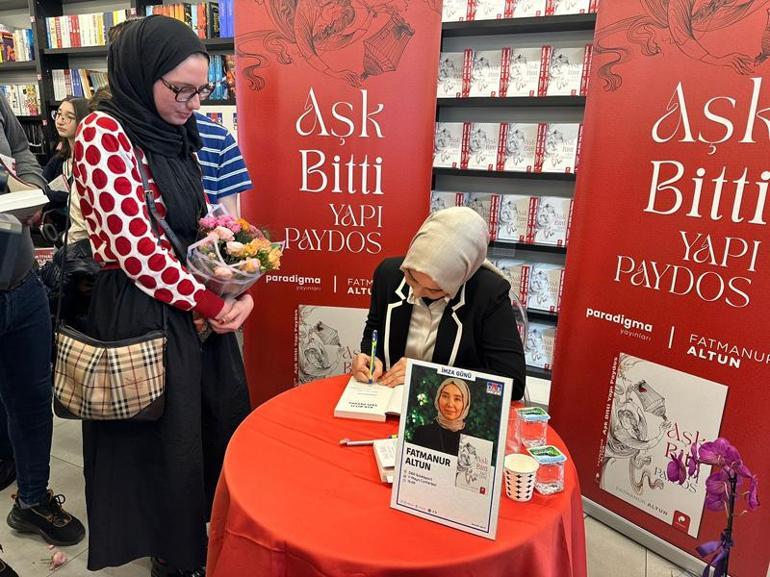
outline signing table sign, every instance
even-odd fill
[[[495,539],[500,499],[506,433],[512,388],[510,379],[462,369],[417,361],[408,361],[403,403],[399,428],[396,468],[391,499],[392,508],[490,539]]]

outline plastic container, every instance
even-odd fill
[[[530,407],[526,408],[517,409],[516,430],[516,439],[521,447],[526,448],[542,446],[546,444],[546,437],[550,416],[546,411],[538,407]]]
[[[564,487],[564,464],[567,460],[565,455],[556,447],[551,445],[535,447],[527,449],[528,453],[539,462],[539,467],[537,471],[535,483],[535,490],[542,495],[548,495],[563,491]]]

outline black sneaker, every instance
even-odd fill
[[[173,568],[156,558],[152,558],[152,567],[150,577],[206,577],[206,571],[204,567],[189,571],[181,570]],[[1,573],[0,577],[4,577]]]
[[[15,461],[12,459],[0,459],[0,491],[11,485],[16,479],[16,472]],[[0,573],[0,577],[2,577],[2,573]]]
[[[17,498],[12,509],[7,518],[8,525],[17,531],[24,533],[39,533],[48,543],[59,546],[68,546],[77,544],[85,538],[85,529],[82,523],[75,517],[63,510],[62,505],[66,498],[62,495],[55,495],[49,490],[47,496],[47,501],[31,508],[21,509]]]
[[[0,559],[0,577],[19,577],[17,573],[9,566]]]

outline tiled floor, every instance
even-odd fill
[[[108,577],[149,577],[149,561],[145,559],[117,569],[109,569],[96,573],[88,573],[86,567],[87,541],[77,546],[62,549],[71,560],[54,572],[49,571],[49,563],[52,553],[40,539],[13,533],[4,521],[4,516],[11,506],[11,494],[16,490],[13,486],[0,493],[0,542],[4,549],[2,556],[22,577],[82,577],[88,575]],[[588,517],[586,523],[589,577],[685,577],[684,572],[608,527]],[[80,428],[79,422],[56,420],[51,465],[51,487],[68,498],[64,507],[86,523]]]

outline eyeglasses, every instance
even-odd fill
[[[73,122],[77,119],[71,115],[64,114],[57,110],[51,111],[51,118],[55,121],[60,119],[64,121],[64,123],[68,124]]]
[[[209,97],[216,87],[218,83],[210,82],[197,88],[190,86],[184,86],[180,87],[173,84],[161,77],[160,80],[165,86],[175,94],[175,100],[178,102],[187,102],[194,98],[196,94],[203,100]]]

